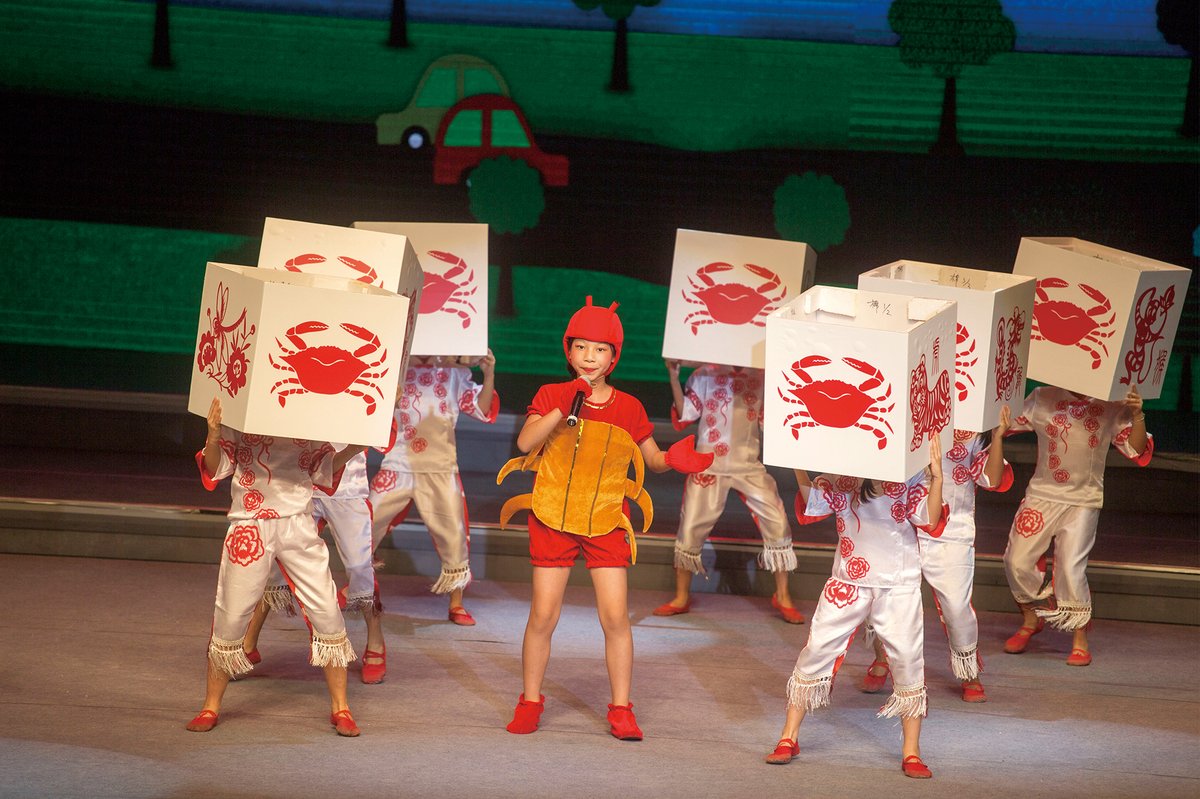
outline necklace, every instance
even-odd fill
[[[601,403],[596,403],[586,400],[584,404],[589,408],[598,409],[606,408],[614,402],[616,393],[615,389],[610,391],[608,399]]]

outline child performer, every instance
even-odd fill
[[[633,642],[627,606],[627,570],[633,557],[629,540],[620,528],[592,538],[551,529],[532,512],[528,516],[531,561],[533,566],[531,606],[522,646],[523,690],[507,731],[523,735],[537,730],[545,698],[540,692],[571,566],[582,552],[595,589],[598,614],[605,638],[605,655],[611,691],[607,717],[612,735],[625,741],[642,739],[630,699],[633,658]],[[713,455],[696,453],[691,436],[678,442],[664,454],[652,438],[653,426],[639,400],[609,385],[608,377],[620,359],[624,331],[614,303],[608,308],[593,306],[589,295],[585,306],[572,316],[562,342],[573,381],[543,385],[533,399],[516,443],[522,452],[531,452],[552,437],[568,433],[564,419],[570,414],[577,392],[585,396],[578,418],[606,423],[625,430],[637,444],[648,469],[660,473],[672,468],[686,474],[700,473],[711,464]]]
[[[798,521],[805,525],[835,513],[840,542],[831,577],[827,582],[812,618],[808,641],[798,658],[787,688],[788,702],[786,719],[777,748],[764,759],[770,764],[785,764],[799,753],[797,736],[806,712],[828,705],[833,681],[859,624],[869,622],[886,650],[895,674],[892,695],[878,713],[880,717],[901,717],[903,774],[920,779],[933,776],[920,757],[919,734],[927,706],[923,666],[923,614],[917,538],[913,526],[926,529],[933,537],[940,536],[946,513],[942,500],[941,452],[937,437],[930,440],[930,467],[904,483],[868,481],[853,477],[822,475],[812,482],[804,471],[795,471],[800,488],[796,500]]]
[[[986,695],[978,676],[981,668],[978,652],[978,621],[971,603],[975,565],[975,493],[977,485],[987,490],[1007,491],[1013,482],[1012,469],[1003,456],[1003,437],[1011,425],[1011,414],[1008,406],[1003,406],[998,426],[988,433],[954,430],[954,447],[943,454],[942,471],[951,478],[945,482],[943,494],[949,509],[944,529],[938,538],[918,527],[917,532],[922,575],[931,588],[950,646],[952,672],[960,680],[963,701],[975,703],[986,702]],[[860,686],[865,693],[875,693],[882,689],[889,674],[887,655],[879,638],[872,635],[875,657]]]
[[[1103,401],[1051,386],[1041,386],[1030,393],[1010,433],[1034,430],[1038,439],[1037,465],[1009,534],[1004,560],[1009,586],[1022,613],[1022,626],[1005,642],[1006,653],[1024,653],[1030,638],[1041,631],[1045,624],[1073,633],[1072,651],[1066,661],[1069,666],[1088,666],[1092,660],[1086,633],[1092,617],[1091,597],[1086,575],[1087,558],[1094,544],[1099,512],[1103,502],[1103,478],[1106,453],[1110,443],[1141,467],[1150,463],[1154,440],[1147,434],[1141,396],[1133,386],[1122,402]],[[1053,580],[1047,586],[1041,559],[1054,541]]]
[[[242,647],[247,624],[266,587],[272,563],[277,562],[304,609],[311,632],[311,664],[323,667],[331,702],[330,721],[339,735],[353,737],[360,734],[348,708],[346,667],[355,657],[338,604],[325,544],[318,536],[309,505],[315,487],[332,494],[345,463],[363,448],[350,446],[335,454],[332,445],[303,440],[243,434],[222,426],[220,400],[214,398],[208,414],[208,433],[204,448],[196,456],[204,486],[213,491],[218,481],[233,474],[229,530],[223,548],[208,655],[206,694],[203,710],[186,726],[190,731],[207,732],[217,725],[221,701],[231,676],[248,673],[253,668]]]
[[[371,484],[370,499],[374,515],[373,548],[377,548],[390,529],[400,523],[414,504],[428,529],[441,562],[441,574],[430,590],[438,594],[449,594],[448,620],[460,625],[474,625],[476,621],[462,605],[463,591],[471,580],[469,560],[469,523],[464,492],[458,470],[455,429],[460,412],[484,422],[494,423],[499,411],[499,398],[494,389],[495,358],[490,349],[484,357],[441,360],[430,357],[413,357],[393,417],[393,440]],[[478,365],[483,375],[482,386],[473,381],[469,365]]]
[[[691,576],[704,572],[700,555],[704,543],[724,509],[729,490],[734,488],[751,512],[765,544],[758,558],[759,565],[773,573],[775,586],[771,604],[787,623],[802,624],[805,617],[795,608],[789,592],[788,577],[797,564],[786,513],[775,482],[760,460],[764,370],[705,364],[690,374],[685,392],[679,382],[680,361],[672,360],[666,362],[674,399],[671,411],[674,428],[684,430],[690,422],[700,420],[697,451],[715,453],[713,464],[705,473],[692,475],[686,480],[674,557],[676,580],[675,597],[652,612],[658,617],[689,613]]]
[[[362,661],[361,680],[367,684],[375,684],[383,681],[382,652],[384,645],[380,615],[382,608],[375,579],[372,555],[372,514],[368,496],[366,452],[361,452],[346,463],[336,491],[331,497],[316,492],[312,499],[313,515],[319,530],[326,524],[330,527],[333,539],[347,573],[349,583],[339,594],[339,603],[346,611],[361,611],[367,628],[367,642]],[[262,661],[256,643],[269,611],[276,610],[295,616],[289,585],[276,567],[262,601],[257,607],[248,627],[244,643],[247,659],[254,665]]]

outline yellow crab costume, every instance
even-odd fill
[[[526,455],[509,460],[498,473],[497,484],[516,470],[535,471],[537,475],[532,493],[519,495],[508,500],[502,508],[500,518],[501,528],[519,510],[528,510],[546,525],[564,532],[590,537],[605,535],[619,528],[628,533],[632,563],[636,563],[636,543],[632,523],[624,511],[624,499],[632,499],[643,512],[642,533],[649,529],[653,516],[652,502],[643,485],[645,467],[641,451],[627,431],[609,423],[582,419],[574,429],[563,423],[544,444]],[[631,462],[634,469],[634,480],[628,477]]]

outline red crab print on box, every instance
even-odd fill
[[[1023,372],[1017,354],[1023,336],[1025,324],[1025,314],[1019,307],[1015,307],[1009,317],[1000,317],[997,326],[996,343],[997,343],[994,367],[996,378],[996,401],[1011,401],[1014,395],[1023,384]]]
[[[326,332],[330,329],[327,324],[317,321],[306,321],[293,326],[284,335],[294,350],[276,338],[276,342],[282,353],[277,361],[273,353],[268,356],[273,368],[296,375],[281,380],[271,387],[271,393],[278,391],[279,404],[283,407],[289,395],[312,393],[331,395],[345,393],[364,400],[366,416],[376,411],[376,399],[367,391],[372,390],[382,398],[384,393],[373,380],[385,376],[389,370],[372,371],[387,359],[387,350],[383,349],[377,360],[365,361],[363,357],[373,357],[382,347],[379,337],[366,328],[349,323],[339,324],[340,328],[355,339],[364,343],[352,352],[334,344],[312,345],[303,337]]]
[[[910,373],[910,386],[909,390],[910,410],[914,430],[909,450],[914,452],[926,440],[926,436],[932,437],[938,434],[949,421],[951,413],[951,395],[949,375],[945,369],[938,374],[938,364],[940,340],[935,338],[933,345],[933,365],[932,372],[937,375],[931,389],[924,353],[921,357],[918,366]]]
[[[458,316],[464,329],[469,327],[474,317],[478,312],[470,299],[478,290],[475,280],[474,270],[469,267],[464,259],[452,253],[443,251],[431,250],[428,255],[444,263],[452,264],[442,275],[429,270],[424,271],[424,283],[420,299],[419,314],[431,314],[441,312]]]
[[[1157,288],[1151,287],[1145,290],[1139,297],[1135,306],[1134,316],[1135,338],[1131,348],[1124,357],[1125,376],[1121,377],[1119,383],[1129,385],[1136,376],[1135,384],[1143,383],[1150,375],[1155,349],[1158,343],[1163,340],[1162,332],[1168,320],[1168,311],[1174,306],[1175,294],[1174,286],[1169,286],[1160,298],[1157,293]],[[1162,373],[1156,371],[1155,384],[1161,383]]]
[[[382,286],[382,281],[378,276],[375,269],[364,261],[347,256],[335,256],[333,260],[345,267],[348,273],[346,277],[355,281],[377,286]],[[330,258],[324,255],[316,253],[304,253],[288,259],[284,264],[284,270],[299,273],[304,273],[303,267],[330,262]],[[322,271],[323,274],[329,274],[329,271]]]
[[[690,325],[692,334],[696,335],[700,327],[715,324],[742,325],[749,324],[765,328],[764,317],[778,308],[777,304],[787,296],[787,290],[778,274],[765,267],[747,263],[743,268],[765,281],[755,287],[738,282],[717,282],[716,275],[736,269],[733,265],[725,262],[713,262],[701,267],[692,275],[688,276],[689,288],[681,292],[687,302],[702,307],[687,315],[683,321],[684,325]]]
[[[1051,292],[1057,290],[1058,296],[1070,297],[1070,293],[1060,292],[1072,285],[1062,278],[1050,277],[1037,281],[1031,336],[1034,340],[1042,340],[1065,346],[1075,346],[1087,352],[1092,358],[1091,369],[1098,369],[1103,359],[1109,354],[1104,341],[1116,332],[1110,329],[1117,315],[1111,309],[1111,303],[1104,294],[1090,285],[1079,283],[1077,288],[1095,303],[1086,309],[1067,299],[1051,299]]]
[[[842,362],[868,377],[856,386],[839,379],[814,380],[808,370],[831,365],[831,358],[811,354],[793,363],[790,370],[784,370],[783,376],[789,387],[787,391],[776,389],[785,402],[800,406],[783,420],[783,427],[790,426],[793,437],[799,439],[799,430],[810,427],[861,428],[876,436],[878,449],[883,450],[889,441],[882,428],[891,434],[893,430],[883,415],[893,410],[895,403],[889,403],[891,388],[878,368],[866,362],[850,357],[843,358]]]
[[[248,376],[249,364],[245,353],[249,349],[252,337],[255,333],[255,325],[247,323],[247,311],[244,307],[235,321],[227,324],[229,289],[219,282],[213,307],[205,308],[205,315],[209,322],[209,329],[201,334],[197,349],[196,363],[201,372],[215,381],[230,397],[234,397],[245,384]]]
[[[955,364],[956,378],[955,385],[958,401],[965,401],[974,385],[974,381],[968,371],[978,362],[978,358],[975,354],[975,340],[965,325],[958,323],[956,327],[956,360]]]

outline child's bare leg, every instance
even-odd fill
[[[253,614],[248,625],[243,645],[243,650],[248,653],[256,649],[258,640],[270,610],[269,605],[264,601],[260,600],[255,607]]]
[[[622,706],[629,705],[633,663],[633,642],[627,604],[627,573],[625,567],[601,567],[590,570],[596,594],[598,616],[605,635],[605,652],[612,696],[612,704]]]
[[[563,597],[570,571],[568,567],[541,567],[533,566],[531,606],[522,646],[522,668],[524,695],[530,702],[537,702],[541,694],[541,688],[550,654],[552,636],[560,616]]]
[[[367,633],[366,649],[376,652],[385,652],[385,641],[382,626],[382,614],[376,612],[374,607],[368,607],[362,611]]]
[[[449,597],[449,608],[461,607],[463,604],[464,589],[458,588],[451,591]]]
[[[215,666],[211,658],[206,658],[207,665],[206,680],[206,695],[202,710],[208,710],[219,714],[221,703],[226,689],[231,679],[230,675]]]
[[[1087,627],[1091,625],[1086,625],[1073,631],[1073,640],[1072,647],[1086,651],[1090,651],[1089,648],[1087,634]]]
[[[915,756],[920,757],[920,749],[919,740],[922,721],[922,717],[906,717],[901,718],[902,733],[903,737],[902,750],[902,759],[911,756]]]
[[[347,668],[343,666],[328,665],[323,667],[324,674],[329,692],[331,703],[331,713],[348,710],[347,693]]]
[[[788,739],[794,741],[798,740],[799,729],[806,713],[805,709],[788,704],[784,726],[780,735],[780,739]]]
[[[888,659],[883,643],[880,638],[876,635],[872,642],[874,653],[874,659],[887,665]]]
[[[789,586],[789,571],[782,570],[773,573],[775,585],[775,596],[781,606],[790,608],[794,607],[793,601],[790,595]]]

